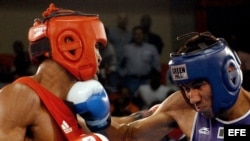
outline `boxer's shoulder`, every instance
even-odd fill
[[[14,101],[16,97],[17,98],[25,98],[25,99],[29,97],[32,98],[38,98],[39,100],[39,97],[37,97],[36,92],[31,88],[25,84],[21,83],[11,83],[7,85],[1,89],[0,93],[1,93],[0,97],[13,98]]]
[[[58,139],[64,141],[64,137],[60,134],[60,129],[56,127],[56,123],[52,123],[52,118],[49,112],[47,112],[38,95],[34,90],[25,84],[17,82],[19,83],[12,83],[5,86],[0,92],[0,112],[1,110],[0,119],[0,124],[5,125],[3,129],[8,130],[12,130],[20,128],[17,134],[23,134],[23,130],[27,130],[28,134],[23,136],[31,136],[31,138],[36,139],[40,138],[40,139],[44,138],[48,141],[54,140],[53,137],[57,136]],[[54,130],[47,130],[49,129],[56,129]],[[23,128],[28,127],[30,128]]]
[[[11,83],[1,89],[0,94],[0,105],[1,109],[12,109],[10,110],[3,110],[7,113],[11,112],[17,116],[29,115],[33,114],[38,110],[41,108],[41,102],[38,95],[36,93],[33,89],[26,85],[21,83]]]

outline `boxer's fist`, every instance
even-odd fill
[[[78,138],[72,141],[108,141],[108,139],[106,137],[101,134],[95,133],[91,134],[88,134],[82,135]]]
[[[90,129],[92,131],[96,131],[101,130],[105,128],[110,125],[110,112],[109,114],[110,109],[110,105],[108,97],[106,92],[102,85],[98,81],[94,80],[89,80],[87,81],[77,82],[73,85],[68,94],[67,99],[67,100],[72,102],[74,103],[74,107],[76,114],[78,114],[82,116],[85,120],[87,125]]]

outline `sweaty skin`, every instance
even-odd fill
[[[176,122],[182,131],[186,136],[188,140],[190,140],[194,119],[196,112],[184,99],[181,92],[177,91],[160,104],[158,108],[154,113],[154,114],[144,119],[139,120],[128,124],[119,124],[113,120],[112,127],[108,128],[105,132],[108,138],[112,141],[158,141],[161,139],[175,127]],[[233,120],[240,117],[249,111],[250,107],[250,93],[241,88],[239,96],[234,106],[224,113],[218,116],[218,118],[228,121]],[[189,94],[189,101],[194,103],[198,105],[200,112],[204,112],[204,114],[211,115],[211,99],[208,98],[211,93],[211,89],[209,84],[205,84],[207,85],[201,87],[197,89],[190,89]],[[209,92],[210,94],[206,96]]]
[[[0,126],[1,124],[0,133],[0,140],[23,141],[23,140],[42,141],[46,140],[49,141],[61,140],[65,140],[64,136],[51,116],[42,103],[38,95],[30,88],[23,84],[17,83],[15,84],[11,84],[1,90],[0,99]],[[69,77],[68,73],[56,63],[50,60],[45,60],[39,67],[37,73],[33,77],[37,81],[44,87],[48,89],[58,97],[64,99],[69,89],[74,82],[73,77]]]
[[[61,130],[53,118],[50,114],[45,107],[37,94],[29,87],[23,84],[19,83],[11,83],[5,87],[0,90],[0,140],[3,141],[66,141],[66,140]],[[45,88],[61,99],[65,99],[70,88],[77,80],[62,67],[57,63],[49,59],[47,59],[40,64],[36,73],[32,77],[37,81]],[[96,53],[97,59],[96,61],[100,63],[102,58],[100,56],[98,48],[96,48]],[[85,129],[85,133],[89,133],[89,130]]]

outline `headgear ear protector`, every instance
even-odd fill
[[[240,68],[240,61],[236,53],[231,50],[228,46],[227,42],[221,38],[216,38],[208,32],[203,33],[194,33],[196,36],[188,40],[184,47],[183,47],[177,52],[171,53],[171,59],[169,62],[170,70],[173,81],[177,84],[181,84],[189,82],[196,80],[207,80],[211,86],[212,90],[213,104],[213,109],[215,116],[226,110],[230,108],[236,101],[241,87],[242,81],[242,72]]]
[[[66,69],[78,79],[81,80],[86,80],[91,78],[95,75],[98,66],[97,57],[95,53],[95,43],[101,43],[104,47],[107,42],[106,35],[103,24],[99,19],[98,15],[84,14],[80,12],[76,11],[61,9],[54,6],[54,4],[50,4],[49,8],[43,13],[44,19],[43,21],[39,20],[35,20],[35,22],[29,31],[28,36],[30,43],[29,51],[33,62],[38,62],[40,57],[44,57],[45,56],[50,58],[58,63]]]

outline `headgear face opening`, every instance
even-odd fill
[[[30,28],[28,36],[30,43],[29,52],[30,50],[31,59],[35,62],[37,58],[41,56],[45,56],[50,58],[60,64],[72,74],[79,80],[86,80],[91,78],[95,75],[98,66],[97,57],[95,53],[95,47],[96,43],[101,43],[104,47],[107,42],[106,35],[103,24],[99,19],[98,15],[83,14],[77,11],[66,10],[57,8],[51,3],[50,6],[43,14],[46,18],[42,21],[36,20],[32,28]]]
[[[171,54],[171,59],[169,62],[170,70],[173,81],[177,84],[181,84],[189,82],[196,80],[204,80],[208,81],[211,86],[212,90],[213,111],[215,115],[217,115],[226,110],[230,108],[236,101],[241,87],[242,81],[242,72],[240,68],[240,61],[236,53],[231,50],[228,45],[224,39],[216,38],[210,34],[210,35],[202,33],[198,34],[197,32],[196,37],[189,39],[185,46],[184,46],[180,52],[176,52]],[[190,49],[194,47],[196,49]]]

